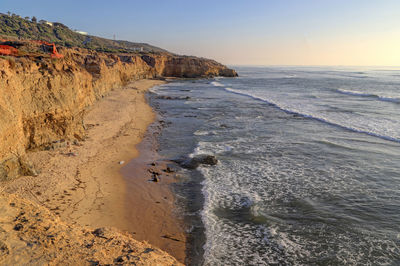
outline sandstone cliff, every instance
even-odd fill
[[[66,56],[62,59],[31,58],[25,57],[0,57],[0,180],[6,180],[21,175],[35,175],[36,171],[30,164],[25,154],[27,150],[44,149],[49,149],[59,142],[84,138],[85,130],[83,123],[83,116],[86,108],[114,88],[126,84],[129,80],[160,77],[175,77],[190,78],[220,76],[237,77],[236,72],[212,60],[193,57],[177,56],[169,54],[125,54],[121,55],[100,53],[83,49],[71,49],[63,48],[60,52]]]

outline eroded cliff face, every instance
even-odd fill
[[[186,78],[208,77],[219,76],[232,77],[236,77],[237,73],[233,70],[213,60],[199,58],[186,56],[158,56],[155,61],[156,62],[155,67],[157,70],[157,74],[161,76],[168,76]]]
[[[83,116],[86,108],[105,95],[111,90],[116,87],[122,86],[130,80],[159,77],[176,77],[191,78],[217,76],[225,76],[232,77],[237,76],[236,72],[212,60],[191,57],[175,56],[167,54],[129,55],[120,55],[99,53],[82,49],[64,49],[60,52],[66,56],[62,59],[33,59],[25,57],[8,57],[0,58],[0,180],[6,180],[21,175],[35,175],[36,173],[26,156],[26,150],[49,149],[59,142],[78,140],[84,138],[85,130],[83,123]]]

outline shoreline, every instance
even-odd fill
[[[129,218],[131,222],[130,227],[136,240],[145,241],[156,246],[172,255],[179,261],[184,263],[186,259],[186,234],[184,230],[184,223],[182,217],[176,212],[175,197],[170,185],[177,181],[175,174],[168,166],[173,163],[161,157],[157,152],[158,148],[157,135],[159,134],[162,126],[156,121],[148,127],[147,133],[141,142],[136,147],[139,152],[139,156],[133,159],[121,168],[120,172],[124,177],[127,189],[126,201]],[[152,181],[156,178],[157,182]]]
[[[178,256],[180,261],[184,263],[185,255],[185,237],[177,219],[172,213],[173,201],[173,196],[167,185],[173,181],[173,177],[162,176],[161,182],[156,183],[145,180],[131,182],[132,178],[127,181],[125,166],[131,170],[140,164],[140,171],[147,171],[147,164],[140,163],[140,154],[144,154],[145,149],[138,148],[148,131],[148,126],[155,121],[155,113],[147,102],[145,95],[149,88],[166,82],[158,80],[138,80],[130,83],[122,88],[114,89],[105,97],[88,108],[84,121],[86,129],[86,138],[72,143],[62,141],[54,143],[54,150],[29,152],[28,156],[34,165],[41,173],[37,176],[22,176],[11,181],[3,182],[0,192],[14,194],[44,207],[67,223],[87,228],[114,227],[120,230],[131,232],[132,237],[140,241],[145,240],[154,245],[170,252],[179,249]],[[150,206],[142,196],[133,199],[127,194],[139,194],[145,194],[154,200],[154,195],[167,195],[167,200],[158,201]],[[149,215],[143,216],[143,208],[138,208],[139,212],[134,213],[136,206],[145,206],[150,210]],[[144,186],[132,193],[129,189],[144,181]],[[158,232],[164,235],[150,237],[156,227]],[[162,219],[168,217],[167,222],[161,223],[153,218]],[[154,191],[154,184],[159,188],[157,192]],[[166,165],[160,165],[159,171]]]

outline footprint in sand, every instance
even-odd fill
[[[8,247],[4,242],[0,241],[0,262],[6,258],[9,254],[10,252]]]

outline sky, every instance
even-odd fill
[[[32,16],[54,22],[60,22],[74,29],[85,31],[93,35],[124,40],[149,43],[179,54],[194,55],[213,59],[229,65],[365,65],[400,66],[400,0],[212,0],[83,0],[52,1],[48,0],[0,0],[0,13],[9,12],[24,16]]]

